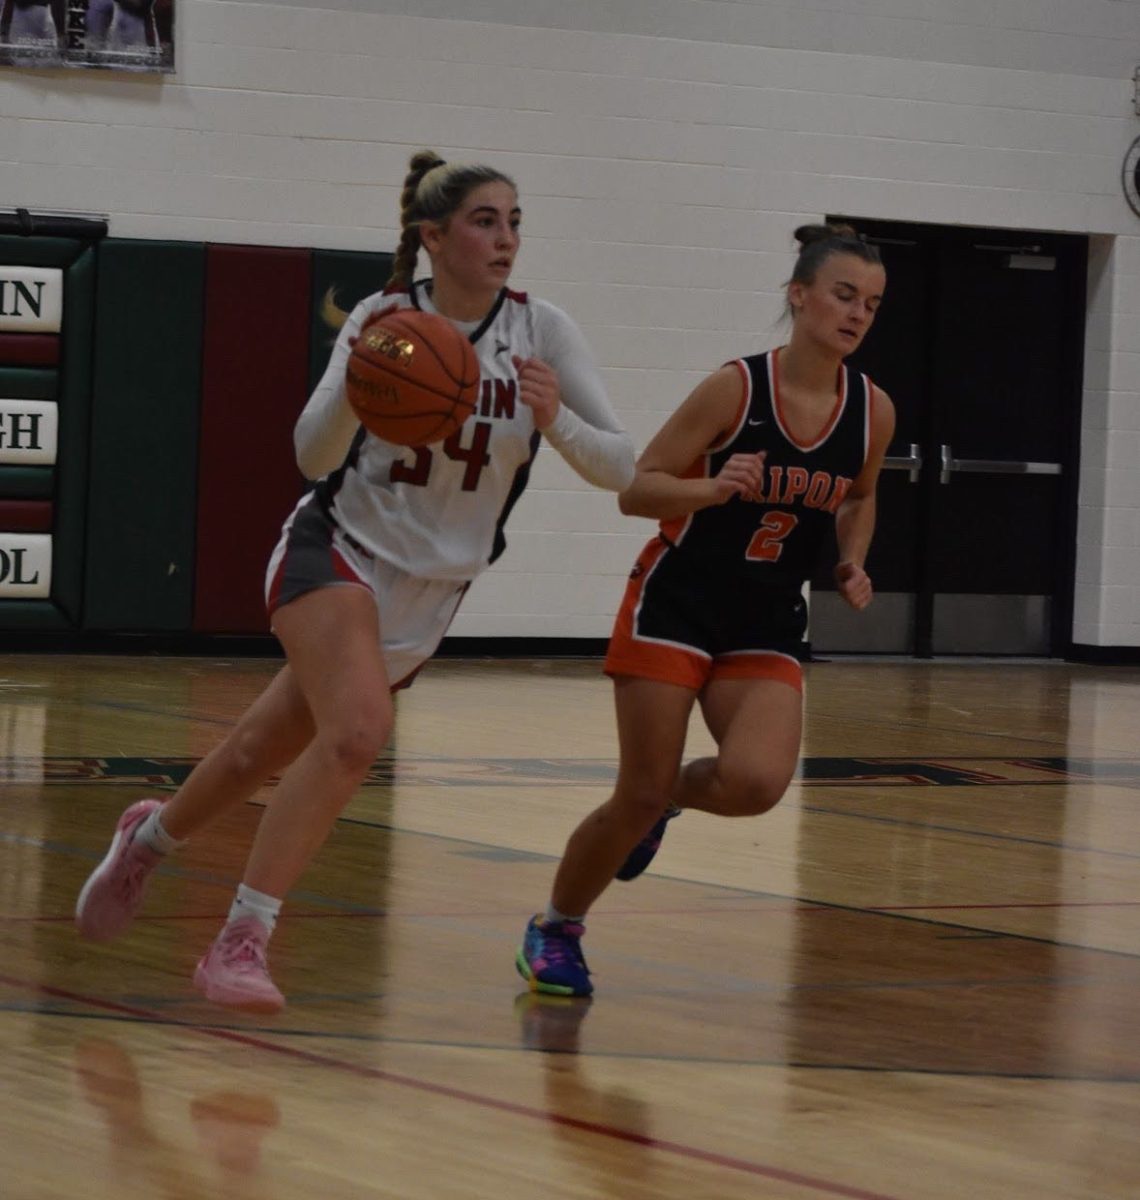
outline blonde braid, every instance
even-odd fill
[[[417,193],[420,182],[430,169],[443,165],[445,161],[434,151],[424,150],[412,155],[401,196],[401,237],[394,255],[391,274],[386,287],[408,287],[413,280],[417,256],[420,245],[419,223],[421,216],[417,206]]]

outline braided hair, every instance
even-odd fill
[[[457,210],[472,190],[486,183],[502,182],[516,189],[514,181],[502,172],[488,166],[471,164],[449,164],[433,150],[421,150],[411,157],[401,196],[401,237],[395,253],[388,287],[406,287],[412,282],[418,251],[421,245],[420,226],[423,221],[442,222]]]
[[[480,165],[448,164],[436,151],[420,150],[411,157],[401,196],[401,236],[394,256],[387,288],[405,288],[412,282],[418,253],[421,245],[420,224],[424,220],[442,221],[455,212],[474,188],[489,182],[503,182],[518,190],[513,180],[495,169]],[[331,329],[340,330],[349,314],[338,305],[334,288],[330,287],[322,299],[320,316]]]

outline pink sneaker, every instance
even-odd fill
[[[277,1013],[285,1006],[284,998],[269,976],[266,952],[269,932],[259,919],[252,915],[227,923],[197,966],[194,975],[194,986],[214,1003],[258,1013]]]
[[[108,941],[123,933],[131,924],[142,903],[149,874],[164,857],[134,838],[139,827],[162,803],[156,799],[143,799],[128,807],[120,817],[107,855],[86,881],[77,898],[75,913],[76,925],[81,936],[94,941]]]

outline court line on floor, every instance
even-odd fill
[[[820,805],[802,804],[801,811],[815,815],[824,815],[939,833],[945,833],[986,840],[1044,847],[1070,853],[1112,857],[1133,860],[1140,859],[1140,853],[1092,846],[1083,846],[1053,840],[1001,833],[964,827],[936,824],[925,821],[901,818],[864,812],[852,812]]]
[[[924,733],[945,734],[960,737],[976,737],[997,740],[1023,741],[1038,745],[1056,747],[1060,753],[1072,752],[1074,746],[1055,735],[1033,735],[1022,731],[984,730],[971,726],[965,727],[952,724],[935,724],[920,719],[892,718],[890,727],[903,730],[916,730]],[[810,718],[813,724],[826,721],[882,727],[882,719],[860,716],[852,711],[840,713],[813,713]],[[1095,743],[1089,743],[1089,754],[1097,749]],[[1124,755],[1131,751],[1123,750],[1119,754]],[[1081,749],[1081,743],[1075,747]]]
[[[888,906],[857,905],[745,888],[740,886],[655,872],[648,876],[656,880],[712,889],[736,895],[799,904],[808,910],[849,912],[875,915],[897,920],[911,921],[954,930],[998,935],[1017,940],[1131,958],[1140,958],[1140,951],[1130,951],[1066,941],[1048,937],[966,924],[917,915]],[[510,849],[502,846],[454,835],[406,828],[356,817],[340,817],[337,822],[381,829],[391,832],[492,849]],[[555,862],[559,861],[559,855],[544,856]],[[654,910],[646,909],[646,914],[651,915]],[[605,914],[599,909],[598,916]]]
[[[83,858],[98,863],[105,855],[105,849],[90,850],[61,841],[14,833],[0,829],[0,844],[28,846],[62,856]],[[179,866],[176,862],[167,861],[158,868],[158,875],[211,885],[232,892],[240,881],[235,877],[225,876],[196,868]],[[338,911],[339,915],[349,915],[353,913],[368,916],[376,914],[376,907],[356,903],[305,891],[291,892],[292,900]],[[250,801],[250,806],[259,807],[256,802]]]
[[[1075,974],[1059,977],[1044,975],[1009,976],[996,978],[983,976],[940,979],[911,978],[896,980],[868,979],[850,982],[790,983],[761,980],[723,992],[717,999],[745,996],[771,996],[836,993],[966,990],[975,995],[982,990],[1047,988],[1051,989],[1086,988],[1095,985],[1120,985],[1134,988],[1136,981],[1092,974]],[[444,1002],[454,996],[454,990],[443,988],[409,988],[393,991],[321,992],[310,991],[290,992],[289,1004],[356,1004],[385,1000],[427,1002]],[[120,1002],[143,1005],[163,1010],[187,1004],[186,996],[143,994],[122,994]],[[686,1001],[708,995],[707,988],[678,987],[655,988],[653,996],[655,1002],[679,999]],[[643,995],[643,988],[609,985],[606,990],[607,999],[620,1000]],[[477,998],[497,994],[499,987],[483,985],[467,990],[468,997]]]
[[[1079,853],[1095,856],[1120,857],[1130,860],[1140,859],[1140,853],[1108,849],[991,832],[963,827],[934,825],[928,822],[845,810],[817,805],[801,804],[801,811],[817,815],[826,815],[935,832],[958,834],[970,837],[1045,847],[1067,853]],[[446,834],[410,829],[361,817],[341,816],[337,824],[354,824],[401,833],[409,833],[421,836],[450,839],[463,844],[501,851],[516,849],[497,844]],[[560,855],[528,850],[522,853],[559,862]]]
[[[965,727],[953,724],[934,724],[916,719],[899,718],[892,722],[893,726],[902,729],[964,737],[976,737],[996,740],[1005,739],[1055,747],[1060,751],[1072,751],[1073,746],[1054,735],[1033,735],[1022,731],[984,730],[971,726]],[[83,708],[104,708],[152,715],[166,719],[231,728],[236,725],[239,717],[225,718],[198,715],[182,710],[165,710],[140,703],[125,701],[90,700],[84,703]],[[823,713],[810,714],[813,722],[834,721],[879,726],[883,723],[877,718],[861,717],[853,713]],[[1096,746],[1090,743],[1089,752],[1095,751]]]
[[[610,909],[600,905],[595,914],[602,918],[691,916],[830,913],[837,911],[834,907],[778,896],[768,900],[759,896],[752,903],[729,906],[712,897],[705,898],[709,908],[699,906]],[[346,911],[284,912],[278,917],[281,922],[316,920],[464,918],[478,920],[519,918],[519,910],[459,908],[450,910],[418,911],[376,907],[355,907]],[[1140,901],[1121,900],[1113,901],[954,903],[907,905],[867,905],[858,911],[884,914],[941,911],[1059,910],[1097,908],[1121,909],[1140,906]],[[135,924],[154,924],[226,920],[228,908],[207,913],[142,914],[135,918]],[[17,914],[0,912],[0,923],[72,924],[74,914]],[[995,929],[979,931],[998,937],[1018,936]],[[1091,952],[1099,951],[1099,947],[1084,947]],[[971,926],[966,932],[980,932]]]
[[[872,1191],[782,1168],[624,1129],[618,1126],[572,1117],[545,1109],[433,1082],[429,1080],[356,1063],[289,1045],[282,1045],[248,1033],[203,1025],[182,1025],[182,1029],[201,1036],[240,1045],[382,1083],[387,1083],[489,1110],[591,1134],[766,1179],[786,1183],[849,1200],[898,1200],[885,1193]],[[157,1013],[1,974],[0,983],[142,1020],[163,1022]]]
[[[682,876],[653,873],[652,878],[662,881],[714,889],[734,895],[799,904],[806,910],[852,912],[926,924],[952,930],[995,935],[1016,940],[1129,958],[1140,958],[1140,951],[1130,951],[945,920],[887,906],[856,905],[744,888],[739,886],[688,879]],[[337,823],[384,830],[388,832],[489,849],[504,850],[508,847],[453,835],[406,828],[362,818],[340,817]],[[37,847],[51,852],[97,860],[99,853],[63,843],[24,835],[16,835],[0,830],[0,841]],[[320,907],[371,916],[375,908],[307,892],[291,893],[293,901],[313,904]],[[164,863],[157,873],[203,880],[219,886],[235,887],[238,882]],[[558,861],[557,855],[538,855],[552,862]],[[257,807],[256,800],[246,802]]]
[[[788,1060],[629,1052],[593,1049],[585,1051],[490,1042],[450,1041],[440,1039],[401,1037],[356,1032],[279,1027],[225,1025],[213,1022],[208,1025],[159,1015],[139,1017],[117,1012],[94,1012],[50,1007],[41,1003],[0,1002],[0,1014],[14,1014],[72,1020],[118,1022],[161,1029],[216,1030],[288,1038],[422,1048],[513,1053],[540,1053],[570,1057],[694,1066],[720,1066],[842,1072],[872,1075],[898,1074],[949,1079],[1140,1085],[1140,1075],[1058,1074],[1054,1072],[1006,1071],[927,1066]]]

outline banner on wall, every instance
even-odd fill
[[[84,67],[167,73],[174,71],[174,0],[0,0],[0,66],[37,68],[54,67]]]

